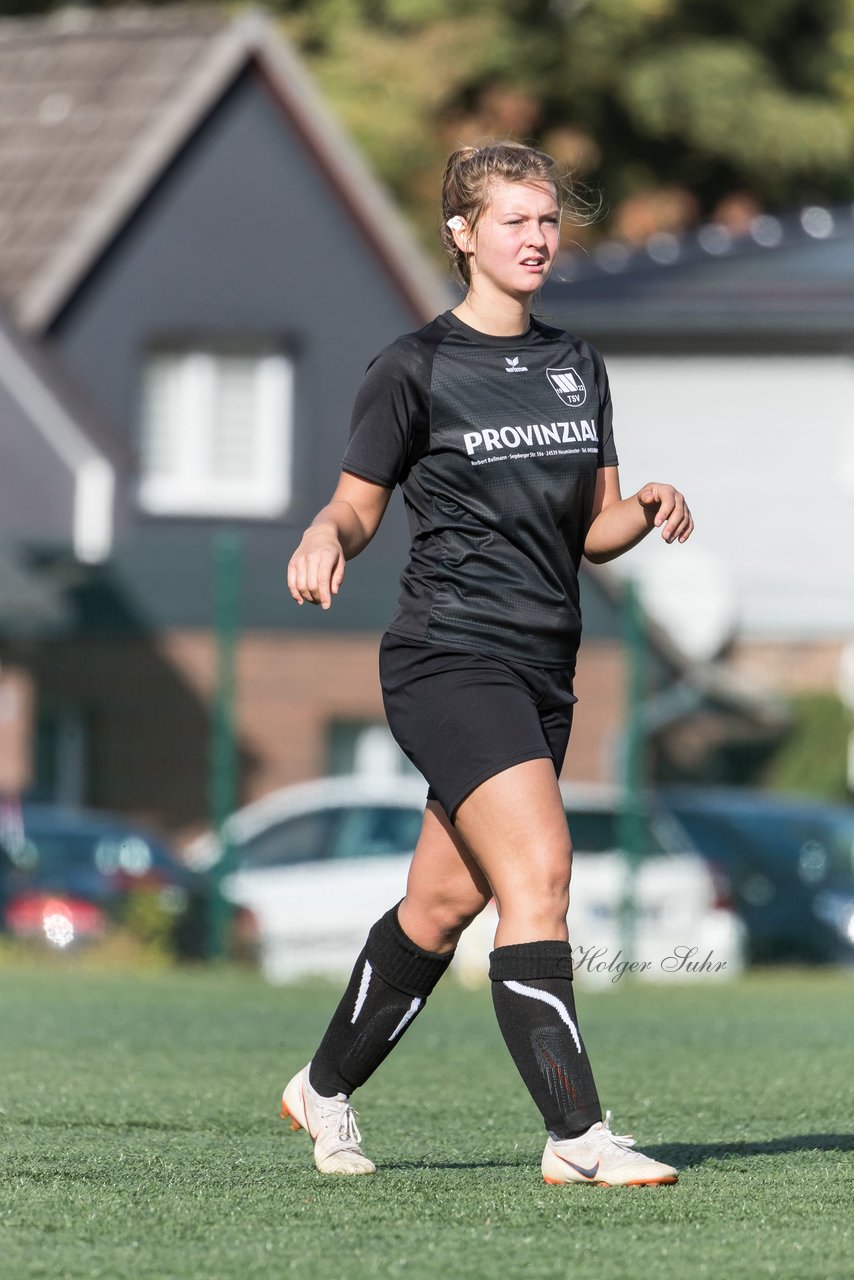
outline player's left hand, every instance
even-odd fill
[[[694,522],[683,495],[671,485],[651,482],[641,488],[636,495],[650,526],[660,528],[664,541],[670,543],[677,541],[684,544],[694,528]]]

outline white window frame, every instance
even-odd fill
[[[282,515],[291,501],[294,373],[292,361],[283,353],[195,349],[182,351],[152,351],[142,377],[146,378],[150,364],[162,358],[178,359],[176,417],[181,421],[181,430],[172,435],[170,443],[175,450],[175,469],[166,474],[146,473],[144,455],[138,490],[139,507],[150,515],[209,516],[239,516],[251,518],[270,518]],[[247,355],[256,359],[255,458],[251,477],[214,476],[205,470],[204,460],[211,456],[218,359],[234,354]]]

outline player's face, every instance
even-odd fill
[[[530,296],[541,287],[553,266],[559,243],[560,210],[551,184],[500,181],[493,185],[491,197],[478,222],[474,233],[473,256],[470,260],[472,279],[477,278],[476,288],[487,286],[515,297]]]

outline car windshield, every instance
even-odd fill
[[[621,850],[621,814],[615,810],[588,810],[569,804],[565,809],[575,852],[587,854],[601,854]],[[661,815],[649,813],[644,815],[642,823],[643,843],[642,857],[660,856],[680,848],[679,843],[674,834],[668,831],[666,821]]]
[[[351,809],[339,831],[333,854],[334,858],[368,858],[388,856],[414,851],[420,832],[424,809],[375,805]]]
[[[423,815],[423,808],[376,804],[354,804],[317,810],[293,816],[258,833],[239,847],[235,854],[236,865],[241,868],[277,867],[334,859],[363,859],[412,852],[417,841]]]
[[[854,815],[821,813],[811,814],[771,814],[758,812],[738,812],[730,820],[766,859],[783,861],[792,867],[800,880],[806,884],[814,884],[836,879],[851,879],[854,875]]]
[[[69,874],[84,872],[106,875],[122,873],[133,876],[144,876],[156,865],[164,865],[169,861],[153,844],[139,835],[118,831],[47,831],[28,828],[19,835],[5,838],[7,857],[17,873],[36,883],[45,883]]]
[[[753,810],[740,809],[721,812],[699,812],[687,808],[679,811],[679,817],[701,850],[725,862],[739,861],[743,864],[780,868],[806,885],[854,879],[854,814],[769,812],[760,808]]]
[[[421,805],[353,803],[314,810],[287,818],[266,828],[239,845],[233,853],[233,865],[241,870],[288,866],[322,861],[364,859],[411,853],[416,846],[423,818]],[[570,804],[566,810],[575,849],[588,855],[610,853],[620,849],[620,813],[606,809],[588,809]],[[643,858],[684,851],[685,842],[678,828],[663,812],[651,811],[643,819]]]
[[[330,856],[336,832],[345,810],[339,807],[313,811],[291,817],[264,829],[238,846],[233,855],[235,865],[241,869],[288,865],[325,859]]]

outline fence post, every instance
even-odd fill
[[[234,666],[238,620],[238,604],[241,567],[241,543],[238,533],[220,529],[213,538],[213,572],[214,628],[216,651],[216,686],[212,711],[209,753],[209,795],[211,827],[219,839],[220,857],[211,871],[206,943],[206,952],[209,959],[221,957],[226,951],[231,908],[222,893],[222,882],[230,869],[230,850],[228,846],[226,820],[235,807],[237,766],[234,710],[235,692]]]
[[[625,721],[621,759],[621,806],[619,835],[626,873],[620,912],[620,944],[623,960],[644,959],[634,955],[636,928],[636,882],[638,868],[645,851],[646,840],[644,791],[645,781],[645,733],[643,721],[643,708],[646,690],[646,640],[643,616],[636,586],[632,579],[628,579],[623,587],[622,610],[623,636],[626,667]]]

